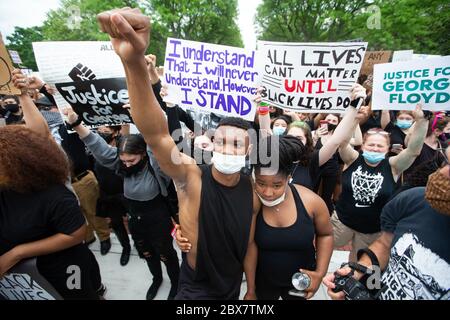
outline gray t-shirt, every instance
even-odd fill
[[[148,166],[136,174],[130,176],[124,177],[124,196],[129,199],[139,201],[147,201],[153,199],[160,193],[167,195],[166,189],[169,182],[170,178],[162,172],[149,147],[147,149],[147,153],[149,157],[149,165],[151,165],[156,176],[154,176]],[[98,134],[91,132],[88,136],[82,139],[86,146],[99,164],[117,172],[119,171],[121,164],[116,147],[113,147],[107,144]]]

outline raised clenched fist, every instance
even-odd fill
[[[150,18],[142,14],[139,9],[124,8],[107,11],[100,13],[97,17],[100,27],[103,32],[108,33],[115,51],[124,62],[131,63],[143,58],[146,50],[149,44],[150,26]]]

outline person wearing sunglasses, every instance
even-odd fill
[[[419,104],[413,113],[416,123],[407,148],[394,157],[387,158],[386,156],[389,151],[390,143],[390,137],[388,133],[379,128],[370,129],[365,134],[360,152],[354,150],[349,141],[345,141],[339,148],[339,152],[344,164],[342,179],[342,193],[336,205],[336,209],[331,219],[334,229],[334,247],[342,247],[351,242],[352,248],[349,261],[355,261],[357,251],[368,246],[378,238],[380,230],[380,214],[384,206],[395,191],[399,177],[414,161],[421,151],[428,127],[428,120],[424,119],[424,114]],[[354,125],[358,124],[356,118]]]

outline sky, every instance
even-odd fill
[[[6,41],[6,36],[11,34],[13,31],[15,26],[26,27],[41,25],[45,19],[47,10],[59,8],[59,0],[15,0],[12,2],[8,0],[0,0],[0,31],[2,34],[5,41]],[[254,27],[254,18],[256,11],[256,7],[260,4],[262,0],[238,0],[239,15],[238,24],[241,30],[241,33],[246,49],[254,49],[256,46],[256,37]]]

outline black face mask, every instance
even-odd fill
[[[147,156],[144,156],[138,163],[132,166],[128,167],[127,167],[122,163],[120,171],[123,174],[127,177],[134,175],[138,173],[143,170],[149,161],[149,160]]]
[[[112,141],[114,140],[113,134],[112,133],[108,133],[98,132],[99,136],[101,136],[108,144]]]
[[[450,139],[450,132],[448,133],[442,133],[439,137],[440,140],[444,142],[445,142]]]
[[[4,107],[5,111],[7,112],[9,111],[11,113],[15,113],[19,111],[19,105],[15,103],[13,104],[6,104]]]
[[[336,129],[337,125],[335,124],[328,123],[328,131],[332,131]]]
[[[213,155],[212,151],[207,151],[200,148],[194,148],[194,153],[193,155],[195,160],[197,164],[201,165],[202,164],[209,164],[211,163],[212,153]]]

